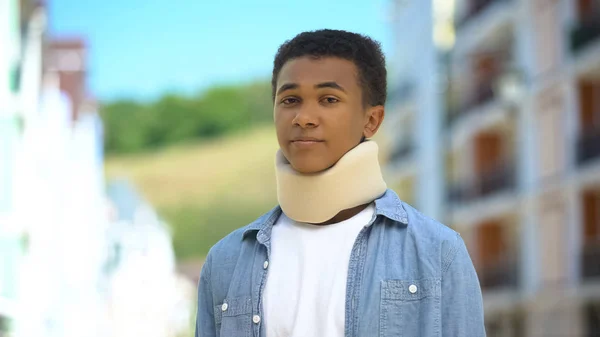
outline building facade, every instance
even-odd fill
[[[22,22],[21,17],[28,14],[26,8],[22,8],[19,0],[0,0],[0,45],[2,49],[0,56],[0,336],[4,336],[13,327],[18,308],[17,298],[19,290],[18,273],[24,247],[23,233],[18,226],[16,219],[17,215],[15,211],[15,190],[14,179],[17,168],[16,161],[19,140],[22,129],[21,109],[18,98],[20,61],[22,41],[21,28]]]
[[[455,41],[447,59],[442,59],[438,66],[446,70],[448,81],[437,81],[441,94],[434,97],[439,103],[437,112],[429,112],[422,97],[396,96],[404,106],[416,106],[416,115],[417,132],[426,134],[422,128],[440,131],[439,144],[444,169],[439,171],[443,193],[441,204],[442,213],[430,213],[460,232],[468,246],[479,276],[484,295],[488,336],[597,336],[600,332],[600,44],[600,2],[591,0],[457,0],[453,7]],[[406,167],[414,167],[413,172],[424,172],[422,163],[410,158],[422,158],[427,147],[419,143],[409,156],[392,156],[388,168],[396,176]],[[418,180],[401,184],[396,188],[428,214],[427,203],[416,196],[429,193]],[[428,112],[441,116],[441,124],[426,122]],[[415,44],[399,39],[398,45],[407,49],[423,43],[422,39]],[[399,1],[404,8],[424,5],[409,1]],[[396,114],[393,99],[387,115]],[[397,127],[393,130],[399,134],[403,129]],[[407,62],[394,58],[393,62]]]
[[[48,22],[46,8],[37,1],[19,0],[0,0],[0,145],[0,336],[35,337],[39,336],[82,337],[143,335],[148,336],[173,336],[187,327],[191,306],[190,286],[175,273],[173,250],[168,232],[147,204],[143,205],[142,220],[129,222],[111,219],[104,178],[103,125],[87,86],[88,44],[83,38],[49,38],[46,33]],[[111,270],[116,243],[127,248]],[[160,306],[147,300],[163,299]]]
[[[390,20],[394,28],[396,46],[392,59],[388,60],[390,70],[390,87],[384,132],[389,144],[386,151],[387,164],[384,169],[387,180],[403,200],[415,205],[424,212],[435,218],[441,218],[444,212],[443,161],[442,115],[443,103],[439,98],[444,77],[442,64],[445,54],[442,44],[434,38],[436,30],[443,21],[443,16],[436,10],[443,1],[397,1],[391,12]]]

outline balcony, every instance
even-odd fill
[[[583,49],[594,41],[600,39],[600,13],[594,13],[589,15],[578,23],[571,31],[571,50],[574,52],[578,52]]]
[[[450,187],[448,193],[448,198],[450,202],[470,202],[479,198],[483,198],[503,190],[515,188],[516,183],[514,165],[508,165],[506,166],[501,166],[487,173],[482,174],[478,177],[469,182],[463,182],[457,183]]]
[[[581,266],[582,278],[586,279],[593,278],[600,278],[600,242],[593,244],[588,244],[584,245],[581,255]]]
[[[508,188],[513,188],[515,185],[515,174],[514,165],[509,167],[501,167],[481,176],[479,188],[479,196],[484,197],[494,193],[501,190]]]
[[[472,113],[475,109],[475,108],[490,102],[496,98],[496,94],[494,89],[494,85],[496,78],[492,79],[494,80],[487,81],[477,86],[470,96],[460,104],[452,104],[449,98],[447,101],[449,105],[448,112],[449,113],[447,122],[449,125],[455,122],[457,119]]]
[[[518,265],[515,258],[503,258],[497,263],[478,268],[478,275],[481,287],[483,291],[502,288],[516,288],[518,284]]]
[[[577,161],[579,165],[583,164],[596,158],[600,158],[600,129],[596,129],[591,131],[586,131],[581,134],[580,135],[577,141]]]
[[[468,2],[469,8],[463,16],[457,19],[456,27],[460,28],[464,26],[472,19],[480,14],[491,5],[498,2],[504,2],[510,0],[470,0]]]

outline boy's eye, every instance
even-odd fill
[[[289,104],[293,104],[298,102],[299,101],[295,98],[287,98],[283,100],[282,103],[287,105]]]
[[[333,97],[326,97],[324,100],[328,103],[333,104],[339,102],[339,100],[337,98]]]

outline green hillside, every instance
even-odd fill
[[[172,227],[175,250],[179,260],[203,257],[217,240],[233,230],[243,226],[271,208],[276,204],[276,195],[274,175],[274,156],[278,147],[273,127],[269,125],[246,130],[221,138],[184,145],[173,146],[157,152],[150,153],[109,157],[106,164],[107,179],[125,177],[130,179]]]

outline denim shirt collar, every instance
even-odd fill
[[[408,225],[408,216],[406,211],[403,206],[401,201],[395,192],[389,189],[388,188],[382,196],[375,200],[375,215],[377,216],[381,215],[399,224]],[[257,233],[256,239],[262,244],[267,244],[270,240],[272,228],[282,212],[280,206],[276,206],[275,208],[260,217],[245,228],[242,237],[244,238],[251,233]]]

